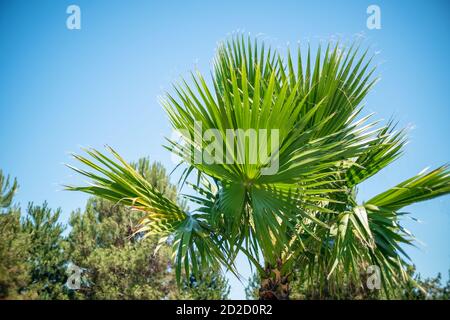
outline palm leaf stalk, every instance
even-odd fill
[[[172,240],[174,258],[178,280],[209,266],[223,266],[237,274],[234,264],[237,254],[242,252],[256,268],[261,278],[260,298],[265,299],[288,299],[293,267],[300,266],[302,279],[338,288],[341,280],[349,278],[362,283],[361,271],[370,264],[381,268],[382,288],[387,292],[406,277],[407,257],[401,246],[413,243],[414,237],[400,225],[401,209],[405,206],[449,193],[450,180],[448,166],[443,166],[429,173],[422,173],[361,204],[356,201],[357,186],[399,157],[406,142],[404,129],[396,132],[392,120],[383,126],[372,120],[372,115],[361,117],[361,103],[377,80],[367,51],[361,52],[357,45],[346,48],[339,45],[318,48],[314,58],[309,47],[304,55],[299,48],[295,55],[288,52],[286,57],[258,41],[242,36],[235,36],[219,45],[213,67],[212,78],[209,83],[198,71],[191,74],[191,80],[181,80],[161,101],[173,128],[181,133],[180,140],[167,139],[166,148],[180,157],[184,170],[181,176],[181,186],[186,181],[198,194],[185,196],[196,208],[188,213],[147,183],[121,156],[109,147],[110,156],[95,150],[86,150],[87,156],[73,155],[90,170],[71,168],[90,179],[89,186],[68,186],[69,190],[80,191],[121,203],[146,213],[137,232]],[[267,134],[255,144],[239,138],[239,131],[262,130]],[[221,148],[209,148],[214,140],[222,141]],[[277,170],[265,175],[272,163],[278,163]],[[197,183],[189,183],[189,176],[197,172]],[[199,127],[205,132],[212,128],[213,135],[199,134]],[[222,155],[227,161],[210,161]],[[276,149],[271,149],[272,142],[278,142]]]

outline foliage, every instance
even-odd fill
[[[0,169],[0,209],[4,209],[10,207],[15,193],[16,192],[18,187],[17,181],[15,178],[14,181],[11,185],[9,176],[4,176],[2,171]]]
[[[382,291],[376,290],[371,291],[363,287],[358,283],[347,283],[340,286],[338,291],[327,288],[320,288],[318,284],[310,284],[297,277],[291,284],[291,298],[298,300],[323,299],[330,300],[363,300],[386,299],[388,298]],[[442,284],[442,277],[440,273],[435,277],[423,279],[419,273],[417,273],[414,266],[409,266],[407,272],[411,280],[404,283],[398,288],[397,287],[389,298],[399,300],[450,300],[450,279],[444,284]],[[249,280],[245,290],[247,299],[253,300],[259,298],[260,279],[256,273]]]
[[[22,232],[20,221],[20,212],[18,208],[12,206],[13,197],[18,187],[16,179],[11,186],[9,176],[4,176],[0,169],[0,262],[0,299],[18,299],[24,295],[24,291],[30,279],[29,272],[29,265],[24,263],[27,257],[27,249],[30,244],[30,240],[28,236]],[[33,297],[33,294],[28,294],[27,297]]]
[[[153,255],[157,243],[152,239],[136,240],[130,237],[133,232],[134,225],[139,218],[139,214],[109,201],[98,199],[90,199],[84,213],[79,211],[72,214],[70,220],[71,231],[68,237],[70,257],[71,262],[82,269],[83,280],[80,290],[75,293],[75,298],[92,299],[160,299],[166,297],[171,290],[170,275],[167,270],[168,258],[163,252]]]
[[[45,201],[42,206],[38,206],[31,203],[28,206],[27,213],[22,224],[22,231],[30,237],[30,245],[27,260],[31,267],[29,288],[37,293],[40,299],[64,299],[68,296],[64,286],[67,278],[66,273],[66,252],[64,249],[65,244],[63,234],[66,227],[59,222],[61,209],[51,210]]]
[[[27,286],[30,281],[30,266],[25,262],[28,256],[27,249],[30,245],[30,239],[28,235],[22,232],[20,221],[20,211],[11,208],[7,211],[0,214],[0,299],[9,299],[32,298],[36,295],[26,290]]]
[[[4,213],[0,214],[0,299],[65,299],[67,294],[63,285],[66,281],[65,268],[66,261],[65,257],[63,233],[64,227],[58,221],[61,210],[51,211],[45,202],[41,207],[29,203],[26,217],[22,219],[19,207],[10,208]]]
[[[155,238],[139,236],[133,237],[138,222],[142,217],[142,213],[104,199],[96,198],[89,199],[85,211],[78,210],[71,215],[70,222],[71,229],[68,235],[64,236],[65,226],[59,222],[61,210],[51,210],[45,202],[41,207],[29,203],[26,215],[21,218],[20,208],[11,206],[17,182],[10,187],[2,182],[2,191],[0,197],[5,205],[0,216],[0,299],[173,299],[177,298],[190,299],[226,299],[229,292],[229,284],[218,270],[204,270],[199,279],[186,284],[181,290],[177,287],[173,270],[170,263],[169,244],[158,242]],[[177,201],[176,188],[170,182],[163,166],[157,162],[152,164],[146,157],[133,165],[147,181],[161,189],[168,198]],[[65,285],[68,278],[67,267],[73,263],[82,268],[81,286],[80,290],[71,290]],[[0,175],[1,181],[8,181],[4,177]],[[158,245],[159,251],[155,252]]]
[[[221,273],[214,270],[211,270],[206,272],[204,271],[197,276],[191,275],[189,279],[184,280],[180,294],[177,298],[178,299],[211,300],[223,300],[228,299],[230,291],[230,287],[227,280],[223,277]]]
[[[195,287],[187,286],[180,292],[175,284],[173,272],[170,268],[170,254],[167,244],[158,242],[154,237],[132,236],[136,231],[136,227],[143,213],[101,198],[90,199],[84,212],[74,212],[70,219],[71,231],[68,238],[72,262],[83,270],[83,281],[81,289],[74,293],[74,298],[85,299],[169,299],[181,297],[188,299],[211,299],[218,296],[226,298],[229,288],[222,275],[218,274],[214,282],[209,279],[202,281]],[[132,165],[151,186],[158,186],[171,201],[177,201],[176,188],[169,181],[164,168],[161,164],[157,163],[150,164],[149,160],[145,158]],[[158,244],[160,248],[155,252]]]
[[[413,243],[414,237],[400,225],[401,209],[410,204],[450,193],[450,177],[448,167],[442,166],[428,173],[423,172],[363,203],[356,202],[357,186],[398,158],[406,141],[404,130],[396,131],[392,120],[383,126],[371,120],[371,115],[360,117],[360,104],[377,80],[367,51],[361,52],[358,46],[344,47],[339,44],[319,48],[313,58],[309,46],[305,54],[299,48],[296,57],[289,52],[286,57],[257,41],[237,36],[219,45],[209,86],[199,72],[193,73],[191,81],[175,85],[173,94],[168,93],[162,102],[173,127],[182,133],[181,141],[169,140],[166,148],[180,157],[186,166],[181,179],[183,183],[192,172],[197,173],[197,183],[192,185],[199,195],[185,197],[198,207],[189,212],[161,193],[111,148],[109,156],[95,150],[86,150],[87,156],[74,155],[88,170],[70,167],[91,180],[90,186],[68,186],[68,190],[81,191],[116,202],[146,213],[138,232],[163,238],[173,237],[173,252],[178,283],[183,272],[187,278],[203,269],[224,266],[235,273],[234,261],[239,251],[245,254],[264,280],[261,284],[267,292],[275,290],[270,296],[278,296],[282,287],[283,297],[288,297],[288,283],[296,266],[300,272],[298,276],[311,284],[333,288],[343,287],[347,283],[362,283],[360,269],[372,264],[380,267],[384,293],[389,294],[410,278],[406,271],[410,263],[401,246]],[[267,130],[267,140],[260,141],[258,146],[238,140],[238,134],[232,135],[232,141],[226,139],[229,128],[235,132],[240,129]],[[213,137],[197,134],[199,125],[203,130],[214,129],[214,138],[225,142],[222,150],[212,150],[209,146]],[[213,160],[217,154],[226,154],[231,161],[195,161],[198,154]],[[271,142],[279,140],[279,148],[264,154]],[[272,174],[265,174],[274,160],[280,167]],[[257,160],[249,156],[259,152]]]
[[[245,295],[247,300],[255,300],[259,299],[259,289],[261,286],[261,280],[258,274],[257,273],[253,273],[251,277],[247,280],[247,284],[245,287]]]
[[[410,266],[407,271],[411,277],[415,281],[408,281],[404,286],[399,289],[397,294],[399,299],[408,300],[421,300],[425,299],[438,300],[450,300],[450,276],[445,284],[441,284],[442,278],[440,273],[435,277],[427,278],[423,279],[420,274],[416,273],[414,266]],[[418,289],[417,283],[420,287]],[[449,271],[449,277],[450,275],[450,269]]]

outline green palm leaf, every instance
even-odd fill
[[[449,167],[443,166],[427,174],[422,173],[378,195],[360,206],[356,201],[356,187],[398,158],[406,141],[404,129],[396,132],[392,121],[382,127],[370,116],[360,117],[360,104],[377,80],[367,50],[362,53],[356,44],[347,49],[339,45],[319,47],[313,58],[310,46],[304,54],[299,48],[296,54],[288,53],[286,59],[263,43],[241,36],[236,36],[220,44],[214,61],[211,81],[206,80],[197,70],[189,80],[182,79],[161,101],[173,128],[180,132],[181,139],[168,139],[165,148],[181,158],[180,166],[185,166],[180,179],[182,186],[186,181],[198,195],[184,195],[196,208],[188,213],[152,186],[111,148],[112,157],[93,150],[86,151],[92,160],[75,154],[76,159],[88,167],[90,171],[70,167],[90,179],[91,185],[66,188],[88,193],[121,203],[146,213],[137,233],[157,234],[172,241],[178,282],[183,272],[188,275],[208,266],[224,266],[236,273],[234,261],[239,251],[244,253],[263,277],[275,275],[274,282],[287,277],[295,266],[300,266],[300,276],[324,286],[350,279],[361,282],[361,269],[373,264],[381,268],[384,287],[387,291],[406,277],[405,268],[408,258],[401,246],[413,243],[413,236],[400,225],[398,210],[407,205],[450,193]],[[264,131],[255,144],[247,138],[259,134]],[[197,183],[190,183],[189,176],[197,173]],[[213,145],[214,141],[224,142],[218,148]]]
[[[422,172],[415,176],[402,182],[396,186],[378,195],[367,201],[367,204],[395,211],[414,203],[431,199],[450,193],[450,174],[448,166],[444,165],[428,173]]]

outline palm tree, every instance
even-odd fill
[[[400,156],[406,140],[404,130],[396,131],[392,121],[383,126],[371,121],[371,115],[360,117],[361,102],[375,83],[370,58],[355,45],[346,48],[339,45],[327,45],[323,56],[320,46],[313,60],[309,46],[306,55],[302,55],[300,48],[295,56],[288,52],[284,60],[281,54],[258,41],[236,36],[219,45],[214,63],[211,82],[207,82],[198,71],[192,74],[192,79],[174,85],[173,95],[169,93],[161,100],[173,127],[181,133],[181,139],[169,139],[166,148],[181,158],[184,167],[179,184],[189,184],[198,195],[184,195],[195,209],[187,211],[153,187],[110,147],[108,156],[94,149],[85,150],[88,156],[73,155],[91,171],[70,167],[92,181],[90,186],[67,186],[69,190],[81,191],[121,203],[147,213],[136,233],[156,234],[172,243],[177,279],[197,273],[203,268],[224,266],[239,276],[234,263],[238,252],[244,253],[261,277],[260,299],[288,299],[291,271],[300,265],[306,280],[339,283],[341,277],[362,283],[364,276],[361,269],[373,264],[380,268],[382,287],[387,292],[406,277],[408,258],[402,249],[402,244],[411,244],[415,238],[398,223],[402,207],[449,193],[450,181],[448,166],[442,166],[428,173],[423,172],[361,204],[356,201],[357,185],[375,174]],[[256,145],[239,138],[238,129],[265,129],[265,139],[260,139]],[[223,148],[209,148],[213,140],[222,140]],[[203,130],[214,129],[212,136],[199,134],[198,126]],[[225,153],[228,161],[208,161]],[[278,169],[268,174],[264,173],[274,163],[278,163]],[[274,141],[278,143],[277,148],[265,152]],[[206,161],[197,161],[199,155],[210,159]]]

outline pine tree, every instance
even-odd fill
[[[81,288],[73,293],[73,298],[80,299],[171,299],[175,298],[198,299],[226,298],[229,290],[228,284],[221,274],[205,273],[202,279],[190,283],[186,283],[182,291],[177,288],[173,270],[170,264],[171,259],[168,242],[159,242],[151,237],[143,237],[134,233],[140,220],[144,216],[142,212],[130,209],[120,204],[99,198],[90,198],[84,212],[79,210],[73,213],[70,218],[71,233],[67,237],[71,261],[83,270]],[[164,167],[159,163],[150,163],[149,158],[143,158],[131,165],[153,186],[157,186],[170,200],[177,201],[176,187],[170,183]],[[156,250],[158,244],[160,248]]]
[[[29,288],[38,294],[39,299],[63,299],[67,298],[67,291],[64,285],[67,279],[66,270],[66,262],[65,243],[63,235],[65,228],[59,221],[61,209],[51,210],[45,201],[41,207],[32,203],[28,204],[27,214],[22,224],[23,232],[29,236],[30,242],[30,246],[28,254],[28,261],[31,266]]]
[[[10,177],[8,176],[4,176],[2,170],[0,170],[0,210],[7,209],[10,207],[15,193],[16,192],[18,187],[17,181],[15,178],[11,186],[10,181]]]
[[[30,280],[29,272],[30,268],[26,261],[28,256],[28,249],[30,245],[30,240],[28,236],[22,232],[20,220],[20,211],[18,207],[12,205],[14,195],[18,187],[16,179],[11,186],[9,176],[4,176],[0,169],[0,299],[9,299],[30,298],[35,295],[26,290],[28,284]]]

